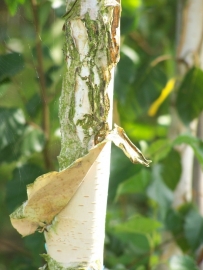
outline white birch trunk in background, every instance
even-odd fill
[[[197,63],[202,69],[203,65],[203,0],[179,0],[178,4],[177,25],[177,69],[178,73],[182,78],[188,70]],[[175,192],[174,202],[174,206],[177,207],[183,203],[187,201],[191,201],[192,197],[192,190],[193,168],[193,162],[194,156],[193,151],[190,146],[184,145],[179,148],[181,156],[182,166],[182,174],[178,185]],[[187,129],[180,120],[175,111],[172,108],[172,114],[171,137],[174,138],[183,133],[187,132]],[[190,125],[189,129],[191,134],[196,135],[197,124],[197,120],[194,120]]]
[[[113,75],[113,68],[118,61],[119,45],[119,28],[120,6],[119,2],[112,0],[76,0],[74,1],[68,0],[64,29],[66,39],[64,47],[64,54],[67,66],[64,79],[59,111],[61,127],[61,152],[59,157],[60,171],[67,167],[78,158],[83,156],[97,143],[101,140],[104,133],[111,129],[112,123]],[[107,200],[109,172],[110,172],[110,142],[108,142],[84,179],[82,184],[65,209],[57,215],[54,221],[45,234],[47,252],[46,261],[47,259],[49,269],[81,269],[98,270],[103,269],[103,251],[105,227],[106,204]]]
[[[177,73],[181,79],[183,78],[187,71],[196,64],[198,63],[201,68],[203,68],[203,46],[203,0],[179,0],[177,8],[177,30],[176,34],[177,46],[176,44]],[[182,171],[180,179],[174,194],[174,199],[173,206],[176,208],[188,201],[192,201],[193,191],[193,181],[195,181],[197,186],[203,190],[203,181],[200,182],[202,174],[199,164],[195,165],[199,168],[195,170],[199,177],[197,178],[193,178],[193,167],[194,153],[190,146],[186,145],[182,145],[176,149],[179,150],[181,157]],[[169,137],[173,139],[184,133],[189,132],[195,136],[196,136],[197,124],[197,120],[194,120],[188,128],[183,124],[177,113],[176,108],[171,107],[171,112],[172,120]],[[171,242],[163,249],[162,259],[167,262],[173,255],[181,254],[181,251],[178,247],[175,242]],[[160,267],[161,270],[165,270],[169,267],[165,265]],[[172,97],[172,102],[173,104],[176,98],[175,92]],[[164,237],[171,239],[171,235],[170,234]]]

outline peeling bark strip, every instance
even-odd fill
[[[86,0],[68,1],[67,13],[64,16],[66,20],[64,26],[66,41],[64,47],[64,53],[67,65],[60,102],[60,115],[62,142],[61,141],[62,149],[59,157],[60,169],[65,168],[78,158],[86,154],[91,147],[94,146],[94,138],[107,120],[110,106],[107,88],[111,79],[111,71],[114,65],[118,62],[119,54],[119,40],[118,29],[120,14],[120,4],[114,0]]]
[[[65,170],[58,172],[50,172],[39,177],[31,184],[27,185],[27,190],[28,200],[25,202],[10,215],[12,225],[23,237],[34,233],[37,229],[41,232],[44,230],[48,230],[48,227],[51,223],[56,215],[59,214],[68,203],[74,195],[82,183],[84,178],[106,144],[104,143],[98,145],[89,151],[87,155],[77,160],[67,168]]]
[[[23,237],[33,233],[37,230],[41,232],[45,230],[48,232],[51,224],[55,216],[59,214],[74,196],[78,189],[83,183],[86,176],[100,154],[109,140],[111,141],[120,148],[121,148],[127,157],[135,164],[141,164],[149,168],[151,161],[146,159],[141,152],[130,140],[123,129],[115,124],[115,128],[111,131],[104,135],[105,139],[89,151],[88,154],[77,160],[67,168],[59,172],[50,172],[39,177],[31,184],[27,185],[28,200],[22,204],[19,208],[10,215],[11,222],[13,226]],[[89,198],[89,194],[82,197]],[[85,206],[82,203],[78,206]]]

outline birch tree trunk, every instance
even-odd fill
[[[61,152],[59,158],[60,171],[64,169],[77,159],[85,155],[96,144],[101,141],[104,133],[111,129],[112,120],[113,79],[114,67],[118,61],[119,47],[119,31],[120,3],[114,0],[74,0],[76,1],[67,0],[67,12],[65,16],[65,23],[63,28],[65,35],[64,54],[66,62],[66,68],[60,102],[59,112],[61,127]],[[46,261],[47,259],[49,269],[87,269],[98,270],[103,269],[103,250],[105,227],[106,204],[107,198],[109,173],[110,171],[110,142],[108,142],[84,179],[82,184],[65,209],[57,215],[45,234],[47,250]]]
[[[123,129],[115,124],[115,128],[112,130],[113,79],[114,67],[117,63],[119,56],[119,34],[120,2],[113,0],[76,0],[67,2],[67,10],[64,27],[65,37],[64,54],[66,62],[66,68],[60,102],[59,114],[61,126],[61,152],[59,158],[60,172],[50,172],[40,176],[31,184],[27,185],[27,200],[10,215],[12,226],[24,237],[37,231],[45,233],[47,254],[42,255],[48,263],[40,269],[61,270],[103,270],[103,251],[105,228],[105,221],[109,174],[110,170],[110,141],[114,142],[134,164],[138,163],[148,167],[151,161],[146,159],[141,152],[130,140]]]
[[[182,0],[179,0],[178,4],[177,17],[177,70],[179,75],[183,77],[188,70],[190,68],[195,65],[199,65],[202,69],[203,65],[203,57],[202,53],[203,39],[203,0],[190,0],[186,1]],[[192,148],[188,145],[184,145],[179,148],[181,156],[182,164],[182,174],[179,183],[175,192],[174,205],[176,207],[187,201],[191,201],[192,197],[193,162],[194,156]],[[191,134],[196,135],[197,125],[197,120],[192,121],[189,127],[184,126],[174,110],[172,108],[172,116],[171,137],[176,137],[181,134],[189,131]]]

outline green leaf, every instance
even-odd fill
[[[184,228],[185,234],[187,240],[190,245],[194,250],[197,249],[202,242],[203,236],[203,219],[199,213],[194,209],[192,209],[187,215],[185,219],[185,224]]]
[[[140,171],[142,167],[142,165],[136,165],[136,166],[130,162],[129,161],[123,153],[116,146],[112,145],[111,165],[111,169],[109,185],[109,189],[108,200],[112,200],[114,199],[116,195],[116,191],[120,183],[134,175]]]
[[[147,235],[136,233],[129,233],[119,232],[115,232],[115,236],[123,242],[125,246],[130,244],[132,246],[133,244],[133,249],[134,253],[139,254],[145,254],[150,251],[150,245],[149,240],[147,236]]]
[[[17,161],[20,157],[19,149],[17,141],[16,142],[8,145],[0,151],[0,162],[5,163],[9,163],[15,161]]]
[[[182,251],[187,252],[190,248],[190,247],[187,240],[186,240],[184,232],[184,223],[185,215],[182,213],[170,208],[166,213],[165,219],[164,223],[167,230],[171,231],[174,237],[174,239],[182,250]]]
[[[8,87],[10,83],[9,79],[7,79],[3,80],[0,84],[0,99],[4,96],[7,91]]]
[[[39,94],[37,93],[35,93],[30,99],[27,103],[26,105],[26,109],[29,115],[29,116],[33,117],[36,116],[36,115],[40,108],[42,104],[41,103],[41,98]]]
[[[46,71],[45,76],[46,82],[46,86],[49,87],[53,85],[53,82],[56,86],[56,83],[59,83],[60,86],[61,80],[61,75],[60,77],[61,71],[61,70],[60,66],[56,65],[53,65]]]
[[[121,47],[121,51],[123,55],[124,56],[128,57],[131,61],[133,61],[134,64],[138,64],[140,60],[138,55],[132,48],[128,46],[123,44]],[[123,65],[125,62],[124,60]]]
[[[131,11],[133,9],[139,8],[140,7],[142,3],[141,0],[124,0],[122,4],[124,8],[129,9]]]
[[[195,67],[191,69],[188,72],[185,76],[178,90],[178,92],[176,104],[178,112],[182,120],[185,124],[189,124],[192,120],[198,117],[200,113],[203,109],[203,86],[202,88],[203,82],[203,71],[200,69]]]
[[[170,270],[198,270],[199,268],[197,267],[195,262],[191,257],[182,255],[183,256],[173,256],[169,263],[170,267]]]
[[[17,13],[17,9],[20,3],[21,4],[22,4],[26,1],[24,0],[5,0],[6,3],[8,7],[9,11],[11,15],[15,15],[16,11]]]
[[[138,270],[145,270],[146,269],[145,266],[142,265],[137,268],[135,269]]]
[[[134,88],[132,88],[132,92],[130,98],[131,98],[130,103],[134,102],[135,104],[135,101],[133,97],[135,94],[136,98],[136,101],[142,112],[148,112],[149,108],[154,101],[155,100],[159,97],[168,80],[165,73],[159,68],[161,67],[155,66],[156,67],[146,69],[146,65],[143,69],[139,70],[139,74],[138,72],[136,78],[134,85]],[[162,106],[164,105],[163,103]]]
[[[173,232],[174,235],[176,235],[180,234],[183,228],[183,219],[180,213],[171,208],[169,208],[166,214],[165,220],[165,224],[166,228],[172,232]]]
[[[153,161],[153,163],[157,162],[161,160],[167,156],[171,149],[172,145],[171,141],[168,139],[159,139],[161,140],[157,140],[153,143],[150,146],[147,150],[147,154]]]
[[[193,148],[194,152],[195,155],[202,167],[203,169],[203,142],[197,138],[190,135],[184,134],[186,135],[181,135],[176,138],[173,142],[173,145],[178,145],[184,143],[189,145]]]
[[[23,137],[19,148],[20,148],[21,155],[29,156],[34,153],[37,152],[41,152],[43,149],[45,142],[45,137],[43,131],[40,129],[35,128],[31,126],[27,126],[27,127],[23,135]]]
[[[51,4],[49,1],[42,2],[40,1],[41,2],[38,9],[38,14],[41,27],[43,27],[45,24],[50,14]]]
[[[144,217],[140,215],[136,215],[132,217],[127,221],[116,226],[115,229],[115,230],[119,232],[132,233],[148,234],[152,233],[156,230],[161,227],[161,223],[153,219]]]
[[[40,129],[35,128],[31,126],[27,126],[24,131],[22,135],[16,138],[15,142],[14,142],[3,149],[0,153],[0,161],[5,162],[9,162],[17,160],[22,157],[28,157],[34,153],[42,151],[45,143],[45,139],[44,134]]]
[[[176,151],[172,149],[171,150],[169,153],[160,163],[162,165],[161,170],[161,175],[164,182],[171,190],[174,190],[176,187],[179,181],[181,174],[182,168],[180,154]]]
[[[123,123],[123,127],[130,138],[135,141],[140,140],[152,140],[157,137],[161,137],[166,136],[167,132],[167,128],[166,127],[142,122],[143,123],[136,122],[136,123],[132,121],[130,123],[129,121],[125,119],[125,120]],[[124,111],[122,111],[119,113],[126,113],[125,109]],[[122,114],[121,115],[122,118]]]
[[[152,171],[152,177],[153,181],[152,182],[149,186],[147,192],[148,196],[159,204],[160,206],[165,208],[169,206],[173,200],[173,195],[172,191],[168,188],[162,180],[162,177],[161,172],[162,166],[159,164],[157,164],[153,166]]]
[[[33,182],[36,178],[44,173],[44,171],[39,167],[35,165],[31,164],[26,164],[22,166],[17,168],[13,171],[13,175],[12,180],[7,183],[7,186],[6,201],[9,211],[11,212],[15,209],[20,205],[27,199],[26,186],[28,184]]]
[[[145,169],[141,169],[140,172],[139,172],[125,181],[120,184],[117,190],[117,194],[116,197],[117,199],[120,195],[127,194],[131,194],[144,192],[150,180],[150,174],[149,170]]]
[[[126,48],[127,47],[130,51],[130,48],[126,46],[124,47],[124,51],[125,52],[121,53],[121,57],[118,68],[116,69],[115,78],[115,93],[120,99],[121,100],[125,100],[128,92],[126,88],[128,88],[128,85],[134,81],[134,74],[136,69],[135,60],[135,56],[130,55],[126,53]]]
[[[22,134],[24,130],[25,120],[22,110],[18,109],[12,109],[4,108],[0,108],[0,150],[12,143],[15,142],[16,138]]]
[[[159,0],[144,0],[143,2],[145,6],[156,6],[156,8],[160,6],[161,6],[161,4]],[[165,1],[161,1],[162,3]]]
[[[18,53],[9,53],[11,54],[0,55],[0,82],[6,79],[15,75],[21,71],[24,67],[24,63],[22,55]]]

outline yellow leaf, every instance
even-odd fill
[[[148,111],[148,115],[150,116],[154,116],[157,112],[160,106],[164,101],[167,97],[172,91],[174,88],[174,87],[176,80],[177,79],[173,78],[169,80],[166,85],[163,89],[160,96],[159,95],[158,99],[153,102]]]

